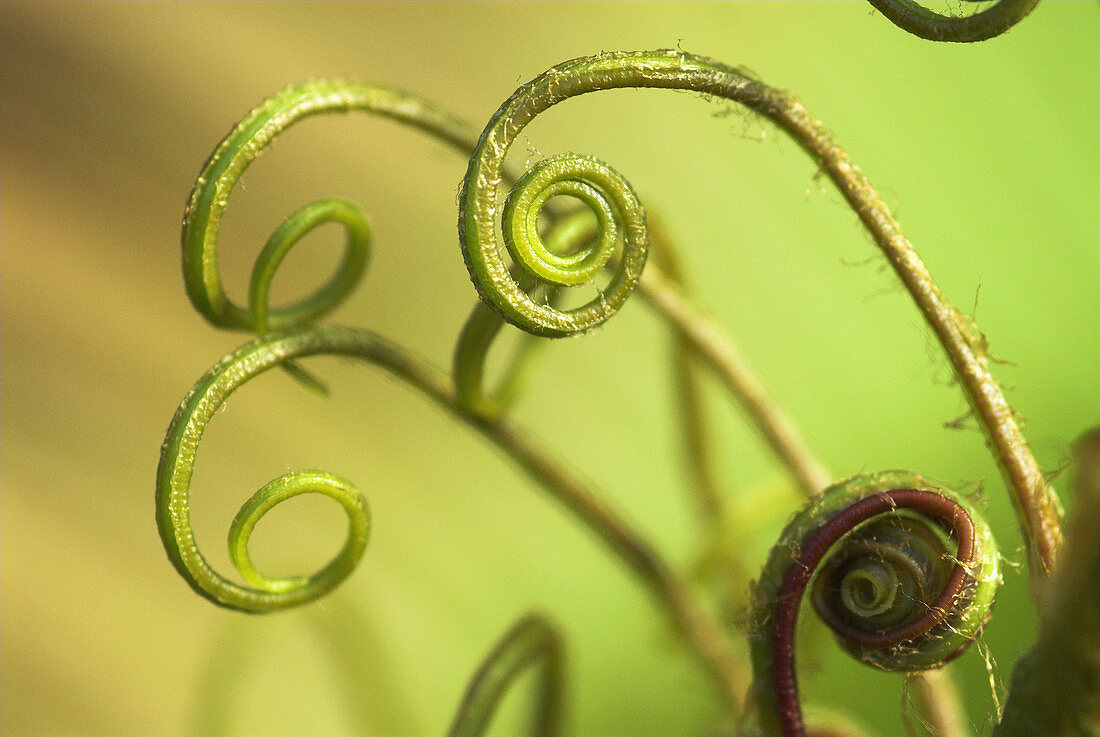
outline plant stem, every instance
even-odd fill
[[[656,551],[596,494],[515,426],[501,420],[482,423],[477,415],[460,412],[490,439],[612,549],[620,559],[634,571],[655,597],[666,605],[677,627],[690,643],[695,654],[717,684],[725,702],[737,713],[749,682],[748,675],[736,663],[735,655],[721,627],[699,603],[683,579],[676,575]]]
[[[737,400],[773,451],[789,469],[805,494],[811,496],[818,494],[832,482],[831,475],[813,453],[794,422],[770,395],[734,342],[716,322],[682,296],[676,286],[651,264],[642,275],[638,288],[639,293],[710,366]]]
[[[770,118],[814,156],[865,225],[940,342],[981,425],[1013,499],[1022,533],[1028,545],[1033,596],[1053,569],[1062,538],[1060,505],[1035,461],[1026,440],[1022,436],[1013,411],[988,367],[985,339],[973,322],[957,311],[940,290],[887,207],[865,177],[827,131],[800,103],[773,89],[762,86],[752,96],[754,109]]]
[[[788,468],[808,498],[817,495],[832,482],[829,472],[817,458],[794,423],[775,399],[771,397],[736,345],[717,323],[684,297],[679,286],[650,262],[639,283],[638,292],[669,324],[679,335],[681,357],[678,363],[681,377],[693,375],[689,360],[697,358],[707,363],[721,378],[776,455]],[[922,716],[937,730],[938,737],[964,737],[967,733],[957,687],[945,668],[917,673],[911,679]],[[697,433],[699,407],[690,410],[697,398],[684,390],[683,403],[693,417],[684,427],[689,437]],[[691,444],[703,448],[695,454],[699,462],[705,462],[703,437],[696,435]],[[654,237],[652,243],[655,249],[664,241],[663,237]],[[689,386],[692,392],[698,391],[694,381]]]
[[[914,0],[868,0],[874,7],[898,27],[927,40],[946,42],[965,43],[983,41],[1002,34],[1029,14],[1037,4],[1039,0],[1000,0],[989,7],[969,17],[956,17],[946,16],[924,7]]]
[[[921,716],[933,730],[934,737],[966,737],[972,733],[966,726],[966,716],[963,711],[955,682],[948,665],[939,669],[920,672],[913,675],[909,682],[912,686],[917,709]]]
[[[485,659],[470,682],[448,733],[448,737],[480,737],[487,731],[501,701],[509,688],[524,670],[537,667],[537,684],[532,712],[531,737],[557,737],[562,733],[564,688],[563,644],[553,624],[541,614],[528,614],[511,628]]]
[[[1041,618],[1037,642],[1015,664],[1001,722],[994,728],[993,737],[1027,737],[1040,734],[1046,737],[1079,737],[1100,735],[1100,569],[1100,545],[1097,541],[1097,531],[1100,527],[1100,426],[1086,432],[1076,441],[1075,452],[1077,462],[1076,507],[1069,520],[1066,548],[1046,594],[1045,617]]]
[[[672,365],[674,394],[679,410],[677,415],[686,447],[684,456],[698,512],[703,524],[711,530],[716,530],[725,516],[725,504],[714,469],[708,425],[703,403],[702,367],[706,362],[686,337],[674,330],[674,338]],[[671,283],[685,293],[687,289],[678,253],[650,209],[648,216],[651,252],[650,268],[660,268]]]

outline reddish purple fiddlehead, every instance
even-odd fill
[[[965,650],[985,621],[999,577],[997,552],[988,529],[965,500],[908,472],[897,471],[857,477],[830,488],[794,518],[773,550],[754,594],[752,643],[755,692],[763,734],[802,737],[806,734],[800,707],[795,662],[795,630],[802,596],[813,580],[815,610],[854,656],[882,669],[912,672],[940,666]]]

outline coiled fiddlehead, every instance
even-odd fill
[[[795,630],[801,597],[812,580],[814,608],[847,650],[863,661],[883,669],[910,672],[938,667],[964,651],[987,619],[999,578],[999,557],[990,531],[969,503],[957,495],[904,470],[851,478],[834,486],[796,515],[773,548],[754,594],[750,641],[754,670],[754,691],[765,736],[801,737],[804,733],[795,672]]]
[[[195,307],[210,323],[223,328],[247,330],[258,334],[283,330],[312,322],[335,309],[355,288],[367,265],[371,228],[358,205],[343,199],[324,199],[301,208],[287,218],[272,235],[254,264],[247,309],[230,301],[223,287],[218,264],[217,237],[230,193],[248,166],[281,131],[307,117],[324,113],[362,111],[397,120],[421,129],[464,152],[474,145],[467,125],[441,108],[417,96],[394,89],[345,80],[316,80],[284,89],[250,112],[220,143],[203,167],[185,209],[182,232],[183,273],[187,294]],[[267,302],[271,283],[283,258],[299,240],[323,223],[341,223],[347,231],[345,254],[334,275],[311,295],[291,305],[270,309]]]
[[[963,43],[987,40],[1005,32],[1029,14],[1040,0],[1000,0],[993,5],[968,17],[956,17],[946,16],[924,7],[914,0],[868,0],[871,4],[898,27],[926,40]]]
[[[159,532],[171,562],[196,592],[220,606],[246,611],[265,612],[296,606],[324,595],[351,573],[366,549],[371,519],[367,501],[346,480],[322,471],[288,473],[263,487],[246,502],[230,527],[229,538],[230,557],[251,588],[239,585],[214,571],[198,548],[190,522],[190,486],[198,445],[208,423],[232,392],[257,375],[297,357],[324,351],[359,352],[382,361],[392,357],[383,344],[356,341],[353,334],[309,331],[284,340],[255,341],[240,348],[212,368],[188,393],[172,420],[163,445],[157,473],[156,515]],[[320,493],[334,499],[344,507],[349,519],[348,537],[343,548],[331,562],[315,574],[305,577],[273,579],[262,575],[253,568],[247,550],[248,538],[256,522],[277,503],[303,493]]]
[[[605,164],[591,157],[559,156],[539,162],[516,183],[503,206],[503,241],[515,264],[530,275],[556,286],[573,286],[593,280],[610,259],[620,238],[624,253],[608,288],[584,306],[565,311],[537,302],[511,276],[501,254],[496,248],[492,225],[496,207],[496,187],[502,179],[503,155],[522,125],[511,119],[497,126],[513,135],[499,142],[488,133],[495,130],[493,122],[479,143],[462,188],[460,217],[463,252],[468,267],[485,300],[500,316],[533,334],[554,337],[579,334],[597,326],[621,308],[635,288],[645,262],[648,248],[643,208],[627,181]],[[538,232],[538,219],[548,199],[562,194],[579,199],[593,211],[600,225],[596,239],[589,247],[572,254],[558,253],[548,247]],[[471,180],[479,184],[470,190]]]
[[[367,523],[351,520],[348,542],[335,560],[314,576],[292,579],[274,579],[276,586],[243,587],[215,572],[198,549],[190,522],[190,485],[198,444],[207,424],[231,392],[250,379],[270,369],[314,354],[341,355],[363,359],[400,378],[483,434],[580,521],[634,573],[656,599],[666,607],[671,618],[718,687],[726,704],[737,705],[747,684],[717,623],[697,604],[685,582],[676,576],[665,560],[603,500],[517,428],[502,419],[487,417],[459,400],[449,377],[400,347],[372,333],[340,326],[322,326],[297,330],[251,342],[220,361],[190,391],[174,416],[163,444],[157,473],[156,510],[158,529],[170,561],[197,593],[219,605],[244,611],[268,612],[303,604],[327,593],[351,571],[366,546],[366,535],[357,531]],[[356,504],[366,517],[366,498],[356,495]],[[346,496],[356,494],[349,485]],[[323,472],[306,472],[314,478]]]
[[[529,268],[505,227],[503,248],[496,240],[496,216],[503,210],[496,191],[502,180],[504,157],[520,132],[536,115],[567,98],[600,90],[629,87],[685,89],[734,101],[771,120],[812,156],[851,205],[903,283],[946,352],[968,400],[989,441],[1013,498],[1023,534],[1028,543],[1033,577],[1040,578],[1052,568],[1061,539],[1059,505],[1035,461],[998,383],[989,370],[983,341],[974,324],[955,309],[939,289],[877,192],[822,125],[798,101],[732,68],[709,59],[671,50],[611,53],[576,59],[555,67],[519,88],[491,119],[478,142],[460,192],[459,234],[467,267],[482,300],[506,320],[530,332],[550,336],[578,335],[598,325],[619,309],[638,280],[645,258],[646,235],[634,209],[614,213],[617,218],[628,218],[620,267],[607,290],[583,307],[565,311],[537,303],[510,277],[504,251],[520,256],[515,266]],[[546,167],[537,166],[529,181],[539,183],[534,193],[513,190],[510,201],[542,202],[535,194],[559,180],[574,181],[574,166],[586,176],[598,176],[597,186],[615,187],[601,196],[609,202],[634,202],[630,188],[617,189],[625,180],[591,159],[571,156],[554,158]],[[527,211],[520,220],[528,222],[537,215]]]

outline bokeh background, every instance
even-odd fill
[[[190,309],[179,274],[178,229],[185,199],[204,159],[232,124],[263,98],[292,81],[343,74],[408,89],[445,105],[480,128],[518,85],[563,60],[604,50],[679,47],[740,66],[801,97],[881,190],[947,295],[979,319],[1042,466],[1055,471],[1100,408],[1100,239],[1098,235],[1098,6],[1047,1],[1007,36],[973,46],[937,45],[906,35],[862,3],[61,4],[5,2],[0,6],[2,515],[0,519],[0,725],[5,735],[423,735],[443,732],[474,665],[519,614],[537,608],[556,618],[570,643],[570,730],[577,735],[711,734],[717,712],[708,684],[672,639],[664,618],[617,560],[492,449],[410,390],[371,369],[325,358],[311,364],[335,389],[327,401],[272,373],[235,395],[204,438],[193,489],[197,538],[218,569],[229,569],[223,538],[239,503],[286,469],[321,467],[355,480],[370,496],[376,528],[362,567],[325,601],[286,614],[252,617],[220,610],[194,595],[166,561],[153,521],[153,483],[160,442],[175,408],[195,379],[246,336],[214,330]],[[611,91],[566,102],[538,118],[513,154],[520,161],[570,150],[599,156],[623,172],[679,244],[695,295],[723,322],[837,476],[901,466],[956,484],[983,482],[991,520],[1011,566],[984,643],[992,663],[973,650],[952,666],[979,729],[1034,631],[1020,541],[1002,483],[974,426],[944,428],[966,410],[937,347],[851,213],[795,145],[732,106],[661,91]],[[444,366],[474,297],[457,247],[455,198],[465,161],[422,134],[360,115],[309,120],[286,133],[248,172],[223,225],[220,253],[230,294],[241,300],[254,255],[283,216],[316,197],[345,196],[364,204],[376,228],[375,256],[364,286],[333,320],[372,328]],[[666,332],[644,305],[632,304],[596,334],[545,349],[515,414],[686,570],[700,549],[675,426]],[[706,387],[723,488],[758,534],[745,551],[755,566],[794,507],[781,471],[716,386]],[[854,664],[807,621],[802,678],[810,700],[847,713],[877,734],[902,734],[903,679]],[[257,563],[277,574],[310,571],[341,546],[344,525],[337,506],[304,497],[278,508],[255,533]],[[300,297],[328,274],[339,254],[339,233],[324,231],[296,250],[276,282],[276,300]],[[522,697],[512,696],[493,733],[521,732]]]

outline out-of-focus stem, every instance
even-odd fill
[[[724,516],[724,504],[713,466],[712,448],[709,437],[709,428],[703,403],[701,370],[706,362],[699,355],[692,343],[675,329],[672,366],[675,399],[679,410],[677,417],[685,444],[685,460],[700,517],[712,530]],[[648,221],[651,251],[656,263],[650,262],[650,269],[660,267],[671,283],[686,291],[686,287],[679,255],[650,211]]]
[[[916,707],[921,717],[933,730],[934,737],[967,737],[972,733],[967,727],[966,716],[963,710],[955,682],[948,665],[936,670],[926,671],[912,675],[910,683]]]
[[[769,394],[733,341],[715,321],[681,296],[675,285],[650,264],[642,275],[638,288],[639,293],[711,367],[737,400],[770,447],[789,469],[806,495],[813,496],[831,484],[832,477],[810,449],[794,422]]]

